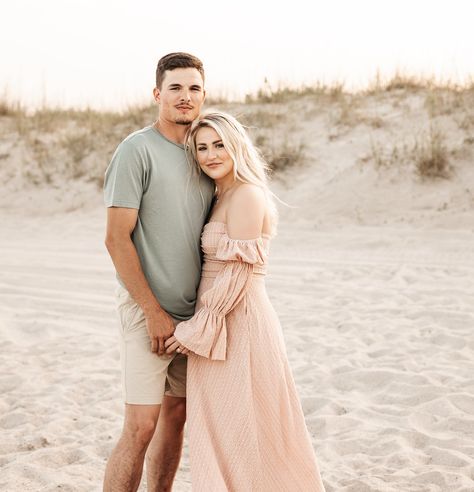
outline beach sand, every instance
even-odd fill
[[[281,222],[279,236],[273,241],[268,290],[283,326],[289,357],[327,491],[424,491],[466,492],[474,490],[474,362],[473,358],[474,234],[472,230],[425,229],[411,226],[365,226],[315,227],[311,224]],[[3,237],[0,252],[0,289],[1,299],[0,335],[2,356],[1,395],[0,489],[6,491],[100,491],[105,462],[120,432],[122,420],[116,324],[113,295],[115,284],[113,268],[103,245],[104,211],[94,210],[30,218],[11,215],[1,216]],[[174,491],[190,491],[188,454],[186,445]]]

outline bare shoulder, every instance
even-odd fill
[[[233,203],[237,203],[240,205],[250,202],[253,206],[260,205],[265,206],[265,195],[263,189],[257,185],[244,183],[236,187],[236,188],[229,200],[231,205]]]
[[[263,190],[258,186],[250,184],[242,184],[236,188],[229,200],[227,215],[227,224],[230,237],[244,239],[251,239],[260,237],[262,230],[266,207],[265,195]]]

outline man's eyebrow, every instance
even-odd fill
[[[172,83],[167,87],[172,88],[181,88],[182,86],[181,84],[177,83]],[[198,84],[194,84],[189,87],[192,89],[202,89],[202,86]]]

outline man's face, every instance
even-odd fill
[[[157,88],[154,89],[154,96],[160,108],[160,118],[168,122],[183,125],[188,125],[199,115],[205,96],[202,77],[198,70],[194,68],[179,68],[166,71],[162,84],[161,90]]]

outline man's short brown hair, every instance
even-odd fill
[[[168,70],[173,70],[177,68],[196,68],[201,75],[204,83],[204,70],[202,62],[196,57],[190,54],[183,52],[174,52],[176,53],[171,53],[164,56],[158,61],[156,72],[156,87],[160,90],[165,76],[165,72]]]

